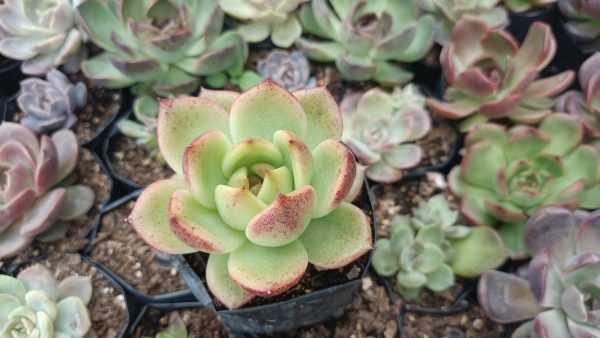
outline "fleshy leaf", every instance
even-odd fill
[[[23,270],[17,275],[17,279],[25,286],[28,291],[35,290],[40,290],[44,292],[55,300],[57,300],[59,295],[58,282],[51,272],[41,264],[35,264]]]
[[[303,107],[307,117],[307,134],[303,139],[309,148],[312,149],[326,139],[340,140],[342,133],[342,117],[338,106],[335,100],[324,86],[315,88],[301,90],[293,93]]]
[[[27,293],[25,297],[26,303],[28,308],[36,312],[44,312],[52,320],[56,319],[57,313],[57,309],[55,304],[55,300],[45,293],[46,292],[36,290],[32,290]]]
[[[258,194],[257,197],[267,204],[269,204],[277,199],[282,194],[286,194],[290,192],[294,189],[294,184],[292,175],[290,171],[287,167],[283,166],[282,167],[266,171],[265,176],[264,174],[262,185]]]
[[[66,333],[73,337],[82,337],[91,329],[91,322],[89,313],[87,308],[80,298],[71,296],[66,298],[65,298],[56,304],[57,308],[57,317],[54,323],[55,327],[55,330]]]
[[[207,99],[217,104],[223,108],[227,112],[229,112],[233,103],[237,98],[240,94],[236,92],[232,91],[222,90],[211,90],[206,88],[202,88],[198,97]]]
[[[502,240],[495,230],[487,226],[471,227],[471,233],[465,237],[451,241],[452,245],[453,253],[450,265],[456,274],[463,277],[472,278],[478,276],[484,271],[498,267],[506,260],[506,251]]]
[[[57,188],[38,198],[35,202],[23,216],[20,233],[25,236],[33,236],[43,232],[52,226],[60,214],[65,201],[66,201],[66,188]]]
[[[221,217],[226,224],[238,230],[244,231],[251,220],[267,206],[250,191],[244,187],[238,188],[234,188],[223,185],[218,185],[215,191],[215,199],[217,208]]]
[[[382,239],[378,239],[375,244],[375,249],[373,253],[372,261],[373,267],[378,274],[385,277],[390,277],[394,275],[400,268],[399,259],[398,261],[397,256],[391,249],[390,239],[384,238]]]
[[[65,220],[71,220],[76,219],[86,214],[94,204],[95,198],[95,193],[90,187],[83,185],[76,185],[72,186],[65,187],[66,193],[66,197],[58,219]]]
[[[227,177],[231,176],[238,168],[257,163],[267,163],[276,167],[280,166],[283,160],[282,155],[278,148],[269,141],[258,139],[249,138],[233,145],[225,154],[222,160],[222,173]]]
[[[293,133],[286,131],[278,131],[274,134],[273,143],[277,146],[283,157],[283,162],[286,167],[291,170],[293,177],[294,185],[294,189],[298,189],[310,184],[312,177],[313,159],[310,150],[304,142]]]
[[[254,294],[243,289],[231,279],[228,269],[229,254],[219,255],[213,254],[209,256],[206,268],[206,278],[207,284],[210,290],[228,309],[233,310],[242,306],[254,298]]]
[[[70,296],[74,296],[80,298],[86,306],[91,300],[93,291],[91,277],[87,276],[69,276],[61,281],[58,286],[59,294],[59,299],[65,298]]]

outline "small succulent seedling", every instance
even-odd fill
[[[412,74],[397,65],[397,62],[412,62],[420,60],[426,55],[433,43],[434,37],[434,21],[430,15],[420,15],[414,0],[379,0],[375,1],[353,0],[344,2],[321,0],[314,0],[301,8],[300,17],[305,31],[320,38],[320,40],[301,38],[297,40],[296,45],[303,50],[309,59],[320,62],[334,62],[344,79],[355,81],[364,81],[373,79],[381,84],[390,85],[405,83],[412,78]]]
[[[541,22],[533,22],[523,43],[520,47],[514,38],[505,31],[491,28],[483,19],[465,14],[454,27],[451,42],[442,49],[440,59],[445,79],[448,85],[444,95],[445,103],[432,98],[428,100],[428,106],[445,118],[454,119],[468,118],[462,124],[462,129],[470,129],[473,125],[492,119],[507,118],[520,124],[534,124],[540,121],[552,111],[554,103],[551,97],[561,92],[570,85],[574,77],[574,72],[570,70],[545,78],[536,80],[540,71],[550,63],[556,51],[556,42],[549,25]]]
[[[257,70],[262,79],[271,79],[289,91],[293,91],[315,87],[316,81],[314,77],[310,77],[310,66],[308,61],[302,52],[296,51],[290,52],[274,49],[265,58],[261,59],[257,62]]]
[[[503,3],[506,8],[513,12],[520,13],[537,10],[542,10],[551,6],[556,3],[557,0],[503,0]]]
[[[5,338],[35,337],[74,338],[81,338],[85,336],[92,336],[90,315],[87,306],[91,299],[93,291],[90,277],[76,276],[70,276],[59,282],[46,267],[40,264],[36,264],[18,273],[16,278],[6,275],[0,275],[0,337]]]
[[[546,208],[532,217],[526,225],[525,240],[528,250],[533,257],[528,267],[526,279],[503,272],[491,270],[482,274],[478,287],[479,303],[490,318],[498,323],[513,323],[525,321],[513,333],[512,338],[531,337],[558,337],[565,338],[600,337],[600,287],[599,283],[600,269],[600,210],[589,214],[582,212],[574,212],[561,208]]]
[[[206,268],[206,281],[211,291],[227,308],[234,309],[240,307],[257,295],[266,297],[280,294],[295,285],[303,276],[309,262],[321,269],[335,269],[345,266],[370,250],[372,243],[369,219],[361,209],[349,203],[360,191],[362,179],[357,179],[354,155],[339,141],[342,133],[342,121],[336,102],[323,87],[290,93],[270,80],[266,80],[243,94],[227,91],[202,90],[200,97],[189,97],[161,101],[158,119],[158,143],[165,161],[181,177],[155,182],[145,189],[137,201],[129,220],[143,239],[155,249],[174,255],[202,251],[210,254]]]
[[[345,95],[340,105],[344,122],[344,131],[342,139],[352,150],[363,164],[368,166],[366,175],[371,179],[378,182],[394,182],[402,178],[405,169],[417,166],[421,160],[422,150],[418,145],[412,142],[425,136],[431,128],[431,120],[429,112],[424,109],[425,98],[414,85],[409,84],[402,89],[396,87],[391,95],[378,88],[372,89],[364,93],[350,93]]]
[[[136,120],[127,119],[121,120],[118,124],[119,131],[125,135],[134,139],[138,145],[142,146],[153,156],[161,159],[160,153],[158,147],[156,134],[158,107],[158,101],[150,96],[143,96],[135,100],[133,108],[133,114]]]
[[[561,13],[569,19],[565,24],[567,30],[585,52],[592,52],[600,49],[600,3],[596,1],[568,0],[557,0]]]
[[[85,106],[87,99],[87,89],[84,83],[80,82],[72,84],[66,76],[56,69],[52,69],[46,76],[46,81],[36,78],[28,78],[20,83],[21,91],[17,99],[18,106],[25,115],[20,122],[25,125],[37,133],[50,133],[60,129],[71,129],[77,121],[77,113]]]
[[[187,329],[185,323],[181,317],[177,312],[174,312],[169,315],[169,323],[168,327],[164,330],[156,334],[154,338],[188,338]],[[141,337],[144,338],[152,338],[150,337]]]
[[[0,126],[0,175],[3,179],[0,183],[0,258],[13,256],[28,247],[34,238],[45,241],[61,238],[67,233],[70,221],[86,214],[93,204],[95,195],[92,189],[84,185],[73,185],[69,176],[77,164],[79,147],[73,131],[62,129],[49,136],[44,135],[39,138],[34,132],[22,125],[5,121]]]
[[[512,257],[522,257],[527,256],[523,240],[524,225],[528,218],[541,208],[548,206],[562,206],[573,209],[578,207],[593,209],[600,207],[600,189],[598,173],[600,162],[598,153],[591,145],[581,145],[583,129],[580,123],[570,115],[559,113],[554,113],[543,120],[539,128],[516,126],[506,130],[503,126],[486,123],[478,125],[466,136],[465,143],[464,156],[460,165],[453,168],[449,175],[449,184],[452,191],[461,198],[461,212],[471,223],[481,225],[500,225],[500,232]]]

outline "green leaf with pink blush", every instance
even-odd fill
[[[69,186],[65,188],[66,192],[66,198],[59,216],[59,219],[64,220],[72,220],[80,217],[86,214],[90,209],[92,207],[95,200],[95,193],[90,187],[82,185],[75,185],[73,186]]]
[[[43,232],[51,227],[58,218],[61,212],[63,206],[66,200],[66,188],[56,188],[38,198],[35,202],[23,215],[21,221],[21,234],[25,236],[34,236]]]
[[[294,92],[293,94],[298,100],[304,109],[307,119],[307,132],[303,139],[309,148],[312,149],[326,139],[340,140],[343,130],[341,112],[335,100],[325,87],[315,87],[317,88],[306,89]]]
[[[182,165],[184,153],[187,146],[195,139],[199,136],[208,131],[216,130],[221,132],[227,136],[229,135],[229,118],[227,113],[222,107],[215,103],[204,98],[186,97],[174,99],[162,100],[160,102],[157,125],[158,142],[161,153],[165,160],[174,171],[179,174],[183,173]]]
[[[225,111],[229,112],[233,103],[237,98],[240,94],[236,92],[232,91],[220,90],[213,90],[202,88],[198,97],[207,99],[217,104],[222,107]]]
[[[469,147],[468,147],[461,164],[461,177],[465,182],[481,188],[492,188],[494,185],[493,181],[497,179],[496,174],[499,169],[504,166],[506,162],[505,155],[501,147],[489,141],[482,141]]]
[[[301,138],[305,136],[307,131],[307,116],[300,102],[290,93],[269,79],[268,79],[246,92],[240,95],[232,104],[230,115],[230,125],[231,135],[234,142],[238,142],[248,138],[259,138],[270,141],[277,130],[288,130],[300,136]]]
[[[358,207],[346,202],[342,202],[335,210],[324,217],[312,220],[306,230],[300,238],[308,254],[309,262],[320,268],[327,269],[333,269],[342,267],[357,259],[372,248],[372,243],[371,228],[369,218]]]
[[[243,288],[260,296],[265,297],[274,296],[283,292],[298,282],[304,274],[308,265],[308,258],[307,253],[303,245],[298,241],[294,241],[284,246],[278,247],[267,247],[259,246],[249,242],[229,255],[229,259],[228,266],[229,274],[234,281]]]
[[[175,191],[185,188],[185,184],[181,181],[173,179],[168,179],[155,182],[146,188],[139,197],[128,219],[129,222],[147,244],[156,249],[163,252],[173,254],[183,254],[196,252],[196,249],[185,244],[172,232],[168,213],[170,198]]]
[[[0,259],[13,256],[17,254],[21,251],[28,247],[31,243],[35,237],[24,236],[20,234],[20,230],[21,220],[17,220],[10,225],[7,229],[3,231],[0,237]]]
[[[198,203],[194,197],[187,191],[183,189],[174,192],[171,197],[169,204],[169,218],[172,231],[181,241],[194,248],[200,251],[210,253],[221,254],[228,253],[235,250],[245,243],[246,239],[243,233],[234,229],[226,224],[215,210],[208,209]]]
[[[216,206],[223,221],[231,227],[240,231],[244,231],[251,219],[268,206],[259,199],[249,190],[243,187],[239,188],[236,188],[223,185],[216,186],[215,195]]]
[[[287,167],[283,166],[279,168],[266,171],[264,176],[261,188],[257,196],[260,200],[267,204],[269,204],[277,199],[280,195],[290,193],[294,187],[293,177],[290,171]]]
[[[283,156],[283,164],[292,172],[294,184],[294,188],[297,189],[309,185],[312,178],[313,160],[310,150],[304,142],[293,133],[281,130],[274,133],[273,142],[277,147]]]
[[[17,279],[25,286],[28,291],[35,290],[44,291],[49,296],[55,300],[57,300],[59,296],[58,282],[52,273],[47,268],[40,264],[35,264],[23,270],[17,275]]]
[[[544,119],[540,125],[539,130],[544,132],[548,135],[550,135],[550,143],[544,149],[544,153],[562,156],[566,154],[580,144],[583,138],[583,127],[575,118],[563,113],[555,113]]]
[[[257,163],[266,163],[277,167],[281,165],[283,161],[282,155],[278,148],[269,141],[261,139],[255,139],[249,138],[235,144],[227,151],[222,159],[222,173],[227,177],[233,174],[237,169]]]
[[[216,254],[211,254],[208,259],[206,270],[206,279],[208,287],[215,297],[225,305],[228,309],[233,310],[241,307],[254,298],[254,294],[243,289],[229,276],[228,266],[229,254],[218,255]]]

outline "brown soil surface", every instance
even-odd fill
[[[448,121],[441,119],[435,115],[432,115],[432,129],[424,138],[416,141],[415,143],[423,149],[423,158],[416,168],[421,168],[442,165],[450,159],[454,145],[457,140],[457,134]]]
[[[234,336],[226,331],[220,319],[212,312],[208,309],[204,308],[194,308],[174,311],[178,313],[181,318],[185,323],[188,331],[188,338],[234,338]],[[167,328],[169,324],[169,317],[171,312],[163,313],[157,309],[149,308],[145,314],[139,325],[134,328],[133,333],[133,338],[149,337],[153,337],[159,332]]]
[[[188,289],[179,276],[177,269],[173,267],[164,267],[157,262],[153,251],[138,235],[126,220],[132,209],[135,202],[131,201],[118,208],[109,212],[102,216],[101,227],[96,236],[91,254],[92,258],[99,262],[114,272],[136,289],[146,295],[158,295]]]

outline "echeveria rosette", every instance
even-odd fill
[[[478,289],[479,303],[491,319],[500,323],[510,323],[526,321],[513,332],[512,338],[541,337],[556,337],[567,338],[600,337],[600,211],[587,214],[578,211],[574,213],[562,208],[548,208],[541,211],[530,219],[526,225],[525,242],[529,251],[533,257],[527,271],[527,278],[518,277],[507,273],[491,270],[483,274],[479,282]]]
[[[451,119],[461,119],[470,117],[463,122],[462,129],[468,129],[478,123],[491,119],[507,118],[521,124],[536,124],[552,111],[555,102],[550,98],[570,85],[574,77],[574,72],[569,70],[543,79],[536,80],[540,71],[551,61],[556,51],[556,43],[549,25],[539,22],[533,22],[523,43],[520,47],[513,37],[503,30],[493,28],[480,18],[467,15],[462,17],[453,30],[451,43],[443,48],[440,57],[442,68],[448,87],[444,95],[445,103],[434,99],[428,99],[428,106],[443,117]]]
[[[243,94],[225,91],[202,90],[199,98],[192,97],[161,101],[158,122],[158,144],[167,163],[184,178],[159,181],[149,186],[140,196],[130,216],[130,222],[146,242],[160,251],[176,254],[200,251],[210,253],[206,271],[207,284],[214,295],[230,309],[237,308],[256,296],[274,296],[290,288],[301,279],[309,262],[321,269],[339,268],[346,265],[371,249],[372,243],[369,219],[359,208],[345,201],[350,200],[360,191],[360,180],[355,180],[356,162],[351,152],[339,141],[342,131],[342,122],[338,107],[331,95],[323,87],[289,93],[271,80],[267,80]]]
[[[524,225],[528,217],[544,207],[553,206],[561,206],[572,209],[578,207],[593,209],[600,207],[600,189],[598,168],[600,161],[597,151],[590,145],[581,144],[583,137],[583,128],[577,120],[569,115],[555,112],[544,119],[539,128],[516,126],[507,131],[503,126],[486,123],[478,125],[466,136],[465,143],[464,156],[460,165],[453,168],[449,175],[450,188],[460,198],[461,212],[472,224],[500,225],[500,232],[512,258],[528,256],[523,240]]]
[[[73,84],[69,80],[63,73],[53,68],[46,76],[46,80],[35,78],[29,78],[24,80],[20,83],[21,91],[17,99],[18,106],[25,115],[20,122],[37,133],[50,133],[62,129],[72,129],[77,121],[77,117],[76,113],[86,105],[87,97],[87,89],[84,83],[80,82]]]
[[[245,40],[251,43],[260,42],[270,37],[274,45],[283,48],[289,48],[302,33],[302,27],[297,17],[296,8],[309,0],[219,0],[219,4],[225,13],[230,16],[243,21],[237,28],[238,32],[243,36]]]
[[[375,88],[363,93],[347,93],[340,104],[345,127],[342,138],[344,142],[356,155],[363,165],[368,165],[366,175],[371,179],[378,182],[393,182],[402,178],[405,169],[417,166],[421,160],[422,154],[421,148],[412,142],[425,136],[431,128],[431,119],[428,111],[424,110],[425,98],[414,85],[409,84],[403,88],[396,87],[391,95],[380,89]]]
[[[317,40],[302,37],[296,41],[297,47],[304,51],[309,59],[320,62],[334,62],[344,79],[354,81],[365,81],[373,79],[383,85],[394,85],[408,82],[413,75],[399,66],[399,62],[413,62],[422,59],[428,52],[434,41],[434,21],[430,15],[420,15],[414,0],[363,0],[341,1],[314,0],[300,9],[300,18],[305,31],[321,39]]]
[[[471,15],[479,17],[487,23],[490,27],[497,28],[502,28],[509,24],[508,13],[502,6],[498,6],[499,0],[416,0],[419,7],[434,17],[435,25],[435,36],[436,42],[443,46],[448,44],[451,39],[451,33],[457,21],[464,15]]]
[[[271,79],[289,91],[294,91],[302,89],[315,87],[316,83],[316,79],[310,76],[310,65],[307,59],[302,52],[296,51],[289,52],[276,49],[269,52],[265,58],[258,60],[257,65],[257,70],[262,79],[270,78]]]
[[[28,0],[5,0],[3,5],[0,1],[0,54],[12,59],[23,60],[21,68],[24,74],[39,75],[45,74],[55,67],[63,65],[70,71],[77,71],[83,58],[87,55],[87,51],[82,45],[82,33],[78,30],[76,18],[76,9],[80,0],[46,0],[42,1]]]
[[[3,179],[0,184],[0,259],[13,256],[26,249],[35,238],[45,241],[56,239],[65,235],[71,221],[85,214],[93,204],[95,195],[92,189],[83,185],[72,185],[68,177],[77,165],[79,147],[73,131],[62,129],[49,136],[43,135],[39,138],[34,132],[22,125],[5,121],[0,126],[0,175]]]
[[[593,0],[557,0],[561,13],[569,19],[565,24],[566,29],[579,44],[579,46],[587,52],[597,51],[600,47],[600,2]]]
[[[513,12],[518,13],[522,13],[530,11],[538,10],[542,10],[551,6],[557,2],[557,0],[503,0],[503,5],[508,9]]]
[[[87,306],[91,299],[93,292],[91,278],[82,276],[70,276],[59,282],[47,268],[40,264],[36,264],[21,271],[16,278],[6,275],[0,275],[0,337],[5,338],[36,337],[72,338],[93,337],[96,336],[91,328],[90,315]]]

